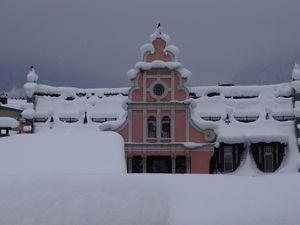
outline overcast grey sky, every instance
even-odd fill
[[[18,83],[24,82],[26,74],[30,65],[34,65],[39,75],[39,82],[56,85],[69,85],[83,87],[111,87],[130,86],[125,73],[140,59],[139,47],[149,41],[149,34],[153,32],[158,22],[162,24],[164,32],[170,35],[173,44],[180,49],[179,59],[187,69],[192,70],[193,76],[189,83],[193,85],[210,85],[215,84],[219,81],[225,82],[231,81],[232,77],[249,66],[271,61],[274,59],[284,57],[296,51],[300,52],[300,0],[254,0],[242,1],[186,0],[182,1],[172,0],[122,0],[118,1],[114,0],[104,1],[94,0],[0,0],[0,82],[2,77],[8,77]]]

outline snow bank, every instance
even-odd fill
[[[255,177],[215,176],[201,176],[179,177],[178,183],[173,182],[173,187],[171,190],[170,207],[171,205],[169,224],[175,225],[179,224],[192,225],[196,224],[211,225],[223,225],[232,224],[251,225],[255,224],[274,225],[281,225],[285,224],[294,225],[298,224],[300,217],[298,212],[300,195],[296,189],[300,187],[299,174],[281,176],[275,175]]]
[[[251,225],[255,224],[274,225],[299,225],[299,215],[300,181],[297,174],[280,176],[273,175],[257,177],[243,177],[220,175],[148,175],[121,175],[79,176],[49,176],[45,177],[35,176],[0,176],[0,224],[7,225],[30,225],[34,224],[45,225],[67,225],[98,224],[113,225],[117,224],[128,225],[196,225],[200,224],[207,225],[226,225],[230,224]]]
[[[124,144],[122,138],[117,133],[109,132],[73,132],[62,133],[52,132],[33,134],[27,134],[17,135],[5,138],[1,138],[0,143],[0,174],[16,175],[20,174],[31,175],[45,174],[49,175],[56,174],[90,174],[113,173],[126,173],[124,150]]]

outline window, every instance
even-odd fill
[[[143,171],[143,160],[141,156],[133,156],[132,159],[132,173],[142,173]]]
[[[224,172],[232,172],[233,170],[233,146],[224,146]]]
[[[147,173],[172,173],[172,164],[171,157],[169,156],[148,156],[147,159]]]
[[[184,156],[177,156],[176,159],[176,173],[187,173],[186,164],[186,157]]]
[[[155,84],[155,86],[153,88],[153,93],[157,96],[162,96],[164,94],[165,90],[165,88],[162,84],[158,83],[159,84]]]
[[[147,121],[148,135],[148,137],[152,138],[156,138],[156,125],[157,127],[156,122],[157,122],[155,117],[154,116],[150,116]]]
[[[273,147],[271,146],[264,146],[264,168],[265,172],[273,172]]]
[[[164,138],[170,138],[171,136],[171,128],[170,124],[171,122],[169,117],[168,116],[164,116],[162,119],[162,128],[161,137]]]

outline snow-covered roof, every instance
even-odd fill
[[[293,85],[290,83],[283,83],[285,84],[273,85],[249,86],[223,86],[201,87],[190,87],[189,90],[193,97],[191,108],[192,119],[201,129],[213,129],[217,135],[216,143],[243,143],[247,145],[251,143],[266,142],[278,142],[286,144],[290,152],[288,156],[294,163],[290,161],[291,165],[295,165],[299,159],[298,148],[296,140],[295,129],[293,99]]]
[[[22,105],[27,102],[26,101],[25,99],[12,99],[8,98],[7,100],[7,104],[1,104],[0,102],[0,106],[3,107],[4,107],[17,110],[22,110]]]
[[[27,102],[26,101],[25,99],[12,99],[8,98],[7,104],[4,106],[8,106],[7,107],[16,109],[20,110],[22,109],[22,105]]]
[[[37,84],[37,86],[35,90],[35,93],[48,94],[55,94],[60,95],[63,97],[71,97],[82,96],[89,97],[93,96],[102,97],[106,95],[116,95],[118,94],[123,95],[127,95],[129,91],[129,87],[119,88],[89,88],[83,89],[85,88],[67,87],[58,87],[40,84]]]
[[[211,127],[218,133],[218,141],[225,141],[225,139],[230,142],[246,142],[251,139],[251,142],[259,142],[260,138],[267,142],[276,141],[283,142],[287,142],[288,135],[284,130],[284,126],[293,127],[293,121],[277,121],[276,118],[280,116],[293,119],[294,114],[293,105],[293,100],[291,96],[293,91],[291,84],[287,84],[259,86],[223,86],[201,87],[189,87],[190,93],[194,93],[194,98],[192,104],[192,119],[201,127]],[[208,117],[220,117],[214,121]]]
[[[24,117],[32,116],[30,118],[48,118],[47,123],[41,124],[36,124],[36,126],[39,130],[45,127],[49,127],[49,118],[53,117],[55,121],[54,128],[59,126],[65,124],[65,120],[69,118],[78,120],[77,123],[82,125],[86,113],[88,121],[87,127],[92,127],[99,130],[99,123],[94,123],[95,119],[105,119],[104,124],[114,124],[117,128],[125,121],[127,114],[127,102],[128,98],[127,95],[129,88],[112,88],[84,89],[69,87],[55,87],[37,84],[37,87],[35,91],[35,108],[31,107],[23,111]],[[77,125],[69,125],[73,127]],[[109,121],[113,119],[114,121]]]

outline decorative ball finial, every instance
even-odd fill
[[[33,66],[30,66],[29,73],[27,75],[27,80],[28,82],[32,82],[36,83],[38,79],[38,75],[37,75]]]

